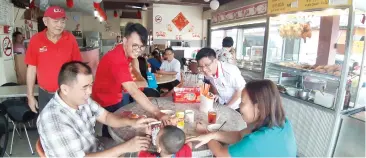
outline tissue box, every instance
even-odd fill
[[[174,88],[173,97],[173,101],[176,103],[200,103],[200,88],[198,87],[186,87],[180,88],[176,87]]]

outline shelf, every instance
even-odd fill
[[[337,76],[326,74],[315,72],[308,70],[299,69],[288,67],[287,67],[277,64],[267,62],[267,64],[266,68],[277,71],[284,72],[296,75],[304,76],[308,76],[317,78],[321,79],[325,79],[339,82],[341,77]]]
[[[256,73],[262,73],[262,69],[261,71],[257,70],[252,70],[245,68],[238,68],[241,70],[250,71]]]
[[[295,97],[282,93],[280,93],[281,96],[288,99],[293,100],[299,103],[307,105],[313,107],[317,108],[321,110],[331,112],[335,112],[333,106],[332,108],[328,108],[320,105],[319,104],[315,104],[314,102],[302,100],[302,99]]]

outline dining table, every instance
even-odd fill
[[[183,131],[184,131],[187,137],[196,136],[200,135],[196,131],[196,124],[199,122],[208,125],[208,116],[207,112],[203,112],[199,110],[200,103],[174,103],[172,97],[161,97],[159,98],[152,98],[151,102],[161,110],[170,110],[174,112],[183,112],[186,110],[193,110],[194,114],[194,122],[190,123],[186,119]],[[239,131],[246,128],[246,124],[238,112],[226,106],[217,104],[215,106],[215,110],[217,114],[216,124],[224,124],[219,131]],[[122,143],[131,139],[136,136],[141,136],[145,135],[144,129],[135,129],[129,126],[125,127],[115,128],[109,127],[108,129],[111,136],[117,143]],[[121,115],[125,112],[131,112],[140,116],[154,117],[146,111],[137,103],[133,102],[124,106],[116,111],[115,114]],[[192,148],[192,157],[198,157],[213,156],[207,145],[204,145],[198,148],[193,147],[199,142],[193,142]],[[129,153],[130,157],[136,157],[138,153]],[[154,151],[154,146],[149,149]]]
[[[21,97],[26,97],[27,95],[27,86],[25,85],[19,85],[15,86],[8,86],[0,87],[0,99],[3,98]],[[34,96],[38,96],[38,85],[35,85],[34,92]]]
[[[157,82],[157,84],[162,84],[172,82],[176,80],[176,75],[172,75],[160,74],[156,73],[154,74]]]

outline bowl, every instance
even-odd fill
[[[160,110],[161,112],[167,115],[171,115],[170,116],[175,114],[176,113],[172,110]]]
[[[215,132],[218,131],[219,127],[220,128],[222,124],[211,124],[207,126],[207,130],[211,132]]]
[[[310,92],[306,90],[299,90],[297,95],[298,95],[299,98],[303,100],[308,100],[309,98],[309,94]]]
[[[298,89],[297,88],[287,87],[286,89],[286,93],[291,96],[296,97],[298,92]]]

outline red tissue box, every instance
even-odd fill
[[[173,97],[173,101],[176,103],[200,103],[200,88],[198,87],[186,87],[180,88],[176,87],[174,88]]]

